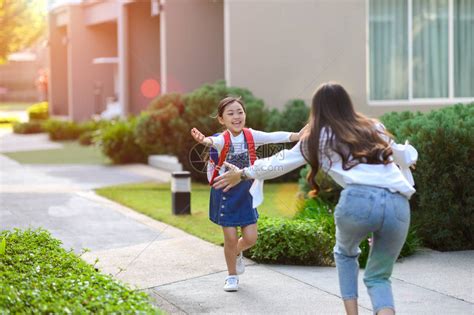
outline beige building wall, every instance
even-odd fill
[[[227,0],[225,5],[226,59],[226,79],[231,85],[247,87],[257,96],[263,98],[268,106],[280,108],[290,99],[299,98],[304,99],[309,105],[312,94],[320,84],[329,81],[338,81],[349,91],[357,110],[374,117],[390,111],[413,110],[429,110],[435,106],[369,106],[367,94],[367,11],[367,0],[288,0],[274,1],[270,0],[254,1]]]
[[[66,26],[57,26],[56,15],[50,14],[49,17],[49,84],[49,96],[50,110],[52,115],[59,115],[63,116],[68,115],[68,79],[67,70],[68,66],[67,61],[67,44],[66,40],[67,36],[67,31]]]
[[[91,115],[99,113],[104,107],[102,102],[98,98],[96,90],[100,86],[103,91],[103,95],[113,95],[113,70],[111,65],[103,65],[93,64],[94,58],[107,57],[117,57],[117,50],[116,23],[104,24],[89,26],[85,25],[84,8],[80,6],[69,6],[68,41],[68,66],[69,114],[72,119],[76,121],[80,121],[89,119]]]
[[[129,20],[128,37],[129,83],[129,111],[135,115],[146,108],[151,99],[144,96],[141,92],[141,86],[143,82],[150,79],[160,82],[160,23],[159,16],[151,16],[151,6],[150,1],[133,2],[127,5],[128,14]]]
[[[188,92],[206,83],[213,82],[220,79],[224,79],[224,48],[223,17],[223,0],[165,0],[164,5],[164,10],[161,14],[163,31],[167,35],[163,40],[165,46],[162,50],[162,65],[166,78],[166,92]]]

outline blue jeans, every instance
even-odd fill
[[[371,232],[373,242],[364,275],[364,281],[371,299],[374,313],[384,308],[390,308],[395,310],[390,278],[394,264],[404,244],[408,231],[410,220],[410,211],[408,199],[400,194],[391,192],[386,189],[377,187],[360,185],[348,185],[342,192],[334,213],[336,225],[336,244],[334,248],[334,253],[339,280],[341,295],[344,300],[358,299],[358,274],[359,270],[358,257],[360,253],[359,245]]]

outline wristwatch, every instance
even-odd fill
[[[249,180],[248,179],[248,177],[245,172],[245,169],[242,169],[240,176],[241,181]]]

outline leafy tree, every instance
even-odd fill
[[[44,32],[46,24],[45,0],[0,0],[0,64],[5,62],[8,55],[23,49],[33,44]]]

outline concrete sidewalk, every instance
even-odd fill
[[[344,314],[344,309],[340,298],[335,268],[327,267],[279,266],[255,264],[247,259],[247,272],[240,277],[240,291],[236,293],[225,293],[222,289],[226,271],[222,248],[204,241],[175,228],[157,221],[96,195],[92,190],[101,186],[138,181],[168,181],[170,176],[143,165],[120,167],[94,166],[43,166],[21,165],[0,154],[0,230],[18,227],[44,227],[63,242],[65,247],[81,252],[83,247],[91,250],[82,257],[92,264],[99,258],[97,266],[103,271],[148,292],[160,308],[173,314],[224,313],[255,314]],[[398,314],[474,314],[473,282],[474,278],[474,251],[443,253],[428,250],[424,250],[396,264],[393,279],[393,284]],[[371,314],[371,305],[364,287],[360,282],[360,314]]]

